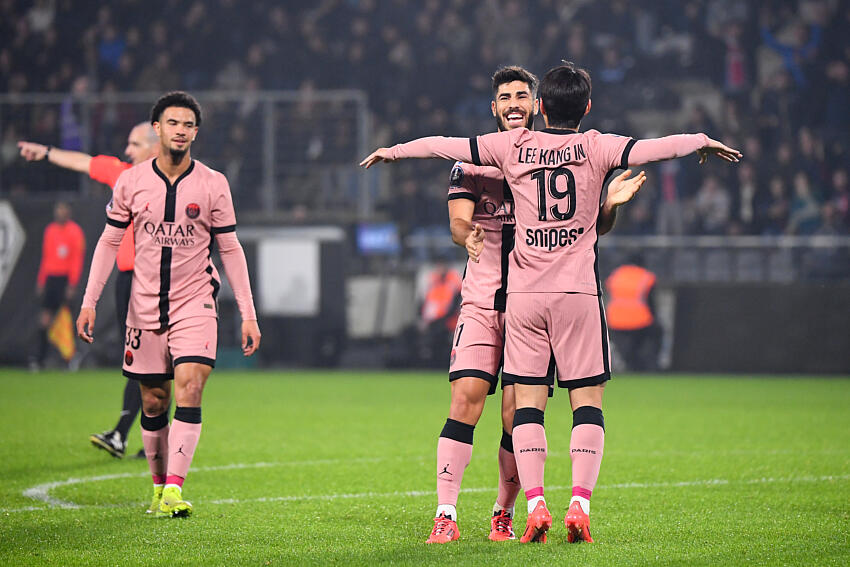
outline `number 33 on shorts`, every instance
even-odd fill
[[[134,350],[139,348],[140,344],[140,338],[142,333],[142,329],[135,329],[127,327],[126,332],[125,345]]]

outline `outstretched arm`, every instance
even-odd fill
[[[679,134],[660,138],[639,140],[634,144],[629,153],[628,162],[630,166],[642,165],[646,163],[683,157],[695,152],[699,154],[700,164],[705,162],[709,155],[715,155],[729,162],[738,162],[742,156],[741,152],[710,138],[704,134]]]
[[[597,231],[599,235],[603,235],[609,232],[614,226],[618,207],[632,200],[644,183],[646,179],[646,174],[642,170],[635,178],[628,179],[632,172],[631,170],[626,170],[611,181],[608,187],[607,197],[600,210],[597,221]]]
[[[380,148],[361,161],[360,165],[367,168],[379,162],[391,162],[399,159],[414,158],[440,158],[473,163],[478,160],[473,160],[471,138],[431,136],[417,139],[412,141],[387,148]]]
[[[107,224],[98,242],[93,256],[87,285],[80,312],[76,324],[78,336],[83,340],[89,343],[93,342],[93,331],[95,319],[95,307],[112,269],[118,249],[126,227],[118,227],[113,224]]]
[[[19,141],[18,145],[21,157],[28,161],[40,161],[45,159],[57,166],[79,172],[88,174],[92,157],[91,155],[76,151],[64,150],[37,143],[25,141]]]
[[[244,251],[234,231],[216,234],[216,241],[225,271],[232,288],[243,321],[242,326],[242,348],[244,356],[251,356],[259,348],[261,335],[258,325],[250,285],[249,275]]]

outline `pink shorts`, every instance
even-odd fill
[[[503,375],[510,377],[516,383],[535,385],[546,384],[546,376],[550,361],[550,352],[554,354],[559,387],[576,388],[600,384],[610,379],[610,361],[607,329],[605,325],[601,301],[598,296],[579,293],[508,293],[506,320],[505,359]]]
[[[453,340],[450,360],[449,375],[449,382],[466,377],[475,377],[483,379],[490,383],[489,395],[495,393],[499,380],[499,371],[502,369],[505,331],[505,314],[499,311],[467,304],[462,306]],[[549,385],[554,384],[555,367],[553,358],[546,373]],[[514,384],[514,380],[502,372],[502,388]]]
[[[498,375],[501,367],[504,342],[504,313],[493,309],[487,309],[467,304],[461,307],[457,325],[453,339],[449,370],[449,382],[464,377],[477,377],[488,381],[491,385],[490,394],[495,392],[498,381]]]
[[[123,373],[128,378],[146,381],[159,381],[173,379],[173,367],[185,362],[196,362],[215,367],[218,322],[215,317],[190,317],[176,322],[164,330],[147,330],[130,328],[126,328]]]

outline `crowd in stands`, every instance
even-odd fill
[[[220,0],[177,2],[118,0],[108,3],[84,3],[67,0],[0,0],[0,92],[67,92],[78,89],[100,92],[224,89],[292,89],[308,94],[316,89],[362,88],[369,96],[374,146],[426,135],[471,135],[492,130],[490,76],[502,64],[521,64],[539,75],[565,58],[589,70],[593,79],[593,110],[581,126],[639,137],[700,131],[743,150],[745,160],[735,167],[720,163],[699,167],[695,158],[650,166],[648,185],[619,219],[618,234],[847,234],[850,230],[850,150],[850,3],[834,0],[323,0],[289,2]],[[415,161],[393,167],[389,189],[378,196],[378,213],[401,223],[405,230],[446,223],[445,192],[451,164]],[[9,133],[3,132],[3,163],[14,157]],[[245,149],[262,139],[243,132]]]

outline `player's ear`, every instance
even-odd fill
[[[592,104],[592,100],[590,98],[588,101],[584,115],[586,115],[590,112]]]
[[[152,125],[157,137],[161,137],[161,133],[160,124],[158,121],[152,123]]]
[[[537,115],[539,111],[540,107],[540,100],[541,99],[537,98],[534,100],[533,109],[533,115]]]
[[[496,101],[494,100],[492,101],[491,102],[491,108],[492,114],[495,118],[497,116],[496,105]]]

